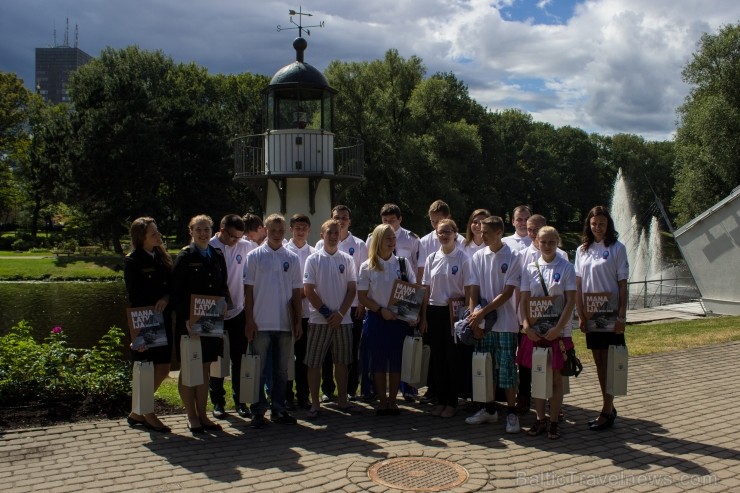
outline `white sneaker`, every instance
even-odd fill
[[[477,413],[470,417],[466,418],[465,422],[468,424],[472,424],[474,425],[488,423],[494,423],[498,420],[498,416],[497,412],[490,414],[483,408],[478,411]]]
[[[506,424],[506,432],[514,434],[519,433],[521,430],[518,417],[512,413],[507,415]]]

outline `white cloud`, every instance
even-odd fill
[[[650,0],[589,0],[575,5],[571,18],[558,18],[555,24],[537,24],[523,8],[538,9],[546,15],[570,11],[562,0],[540,0],[534,6],[518,0],[379,0],[372,2],[342,2],[319,0],[310,5],[312,16],[304,18],[306,25],[325,21],[325,28],[313,28],[305,61],[323,70],[331,60],[354,61],[380,59],[389,48],[396,48],[403,57],[420,56],[429,72],[450,71],[469,86],[472,97],[492,110],[515,106],[532,113],[533,117],[557,125],[570,125],[602,133],[630,132],[658,139],[670,137],[674,130],[675,111],[689,90],[681,80],[680,71],[691,56],[702,33],[716,31],[719,26],[740,20],[740,3],[735,0]],[[121,48],[134,43],[147,50],[160,49],[178,61],[199,63],[211,72],[272,74],[293,60],[292,40],[298,31],[277,32],[276,26],[290,27],[288,10],[298,7],[294,3],[247,0],[164,0],[153,2],[146,0],[56,0],[27,0],[4,3],[0,24],[0,70],[16,72],[33,84],[33,49],[52,44],[52,30],[56,24],[58,43],[63,37],[65,17],[80,27],[80,47],[95,56],[106,46]],[[511,13],[521,13],[524,21],[510,21]]]

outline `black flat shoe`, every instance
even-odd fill
[[[143,426],[147,426],[147,422],[144,420],[137,420],[130,416],[129,415],[126,419],[129,426],[133,428],[134,427],[139,425]]]
[[[198,434],[202,434],[205,433],[205,429],[203,426],[197,427],[191,427],[188,423],[187,427],[190,432],[194,435]]]

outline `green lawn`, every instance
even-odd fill
[[[118,256],[106,256],[84,257],[74,255],[57,257],[51,256],[41,256],[30,254],[3,255],[0,258],[0,280],[109,280],[122,278],[123,272],[123,259]],[[34,256],[34,258],[21,258],[25,256]]]

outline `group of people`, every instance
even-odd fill
[[[628,269],[626,252],[607,209],[598,205],[588,212],[574,266],[560,247],[559,233],[525,205],[515,208],[511,219],[516,232],[504,237],[504,221],[483,208],[471,213],[464,236],[459,231],[447,204],[437,199],[428,209],[432,231],[421,239],[401,226],[403,217],[397,204],[385,204],[380,211],[381,222],[364,242],[349,231],[353,215],[347,206],[337,205],[321,227],[321,240],[313,247],[308,244],[311,222],[309,216],[297,213],[288,221],[279,214],[268,215],[263,224],[258,216],[225,215],[214,235],[210,217],[197,215],[188,223],[192,242],[171,261],[153,219],[144,216],[131,223],[132,252],[125,259],[125,278],[131,306],[152,306],[166,315],[168,346],[133,351],[133,359],[154,362],[155,390],[168,374],[172,343],[179,352],[179,338],[189,333],[189,306],[192,294],[224,296],[228,306],[223,327],[228,334],[232,376],[238,379],[242,355],[248,352],[260,355],[261,375],[259,399],[248,407],[240,396],[238,380],[231,386],[237,414],[251,420],[251,428],[263,428],[269,399],[272,422],[294,424],[297,419],[289,411],[303,407],[307,420],[316,420],[337,388],[336,409],[349,414],[364,412],[353,400],[377,400],[376,415],[399,415],[398,394],[412,400],[417,390],[400,380],[405,337],[420,332],[431,351],[426,399],[433,404],[431,415],[449,419],[456,415],[459,399],[472,399],[471,366],[473,352],[491,353],[498,399],[506,402],[506,432],[520,433],[519,415],[530,410],[532,352],[535,347],[551,348],[553,385],[548,411],[545,399],[533,399],[537,418],[527,433],[559,439],[558,423],[562,417],[564,352],[573,348],[571,334],[574,309],[593,354],[603,397],[600,415],[588,423],[591,430],[611,428],[617,416],[612,396],[605,391],[608,346],[624,344]],[[178,384],[192,434],[221,429],[206,413],[209,390],[215,419],[226,417],[223,379],[209,376],[210,365],[224,352],[222,338],[202,337],[203,385],[192,387]],[[400,320],[388,305],[396,279],[426,287],[425,301],[416,322]],[[591,331],[584,299],[590,293],[613,293],[619,315],[613,331]],[[526,308],[531,297],[554,296],[562,310],[556,322],[544,333],[529,325]],[[498,421],[496,400],[478,403],[479,409],[464,421],[472,425]],[[128,424],[163,432],[171,431],[153,414],[130,413]],[[474,344],[466,344],[454,331],[460,305],[467,310]],[[174,311],[175,331],[170,329]]]

